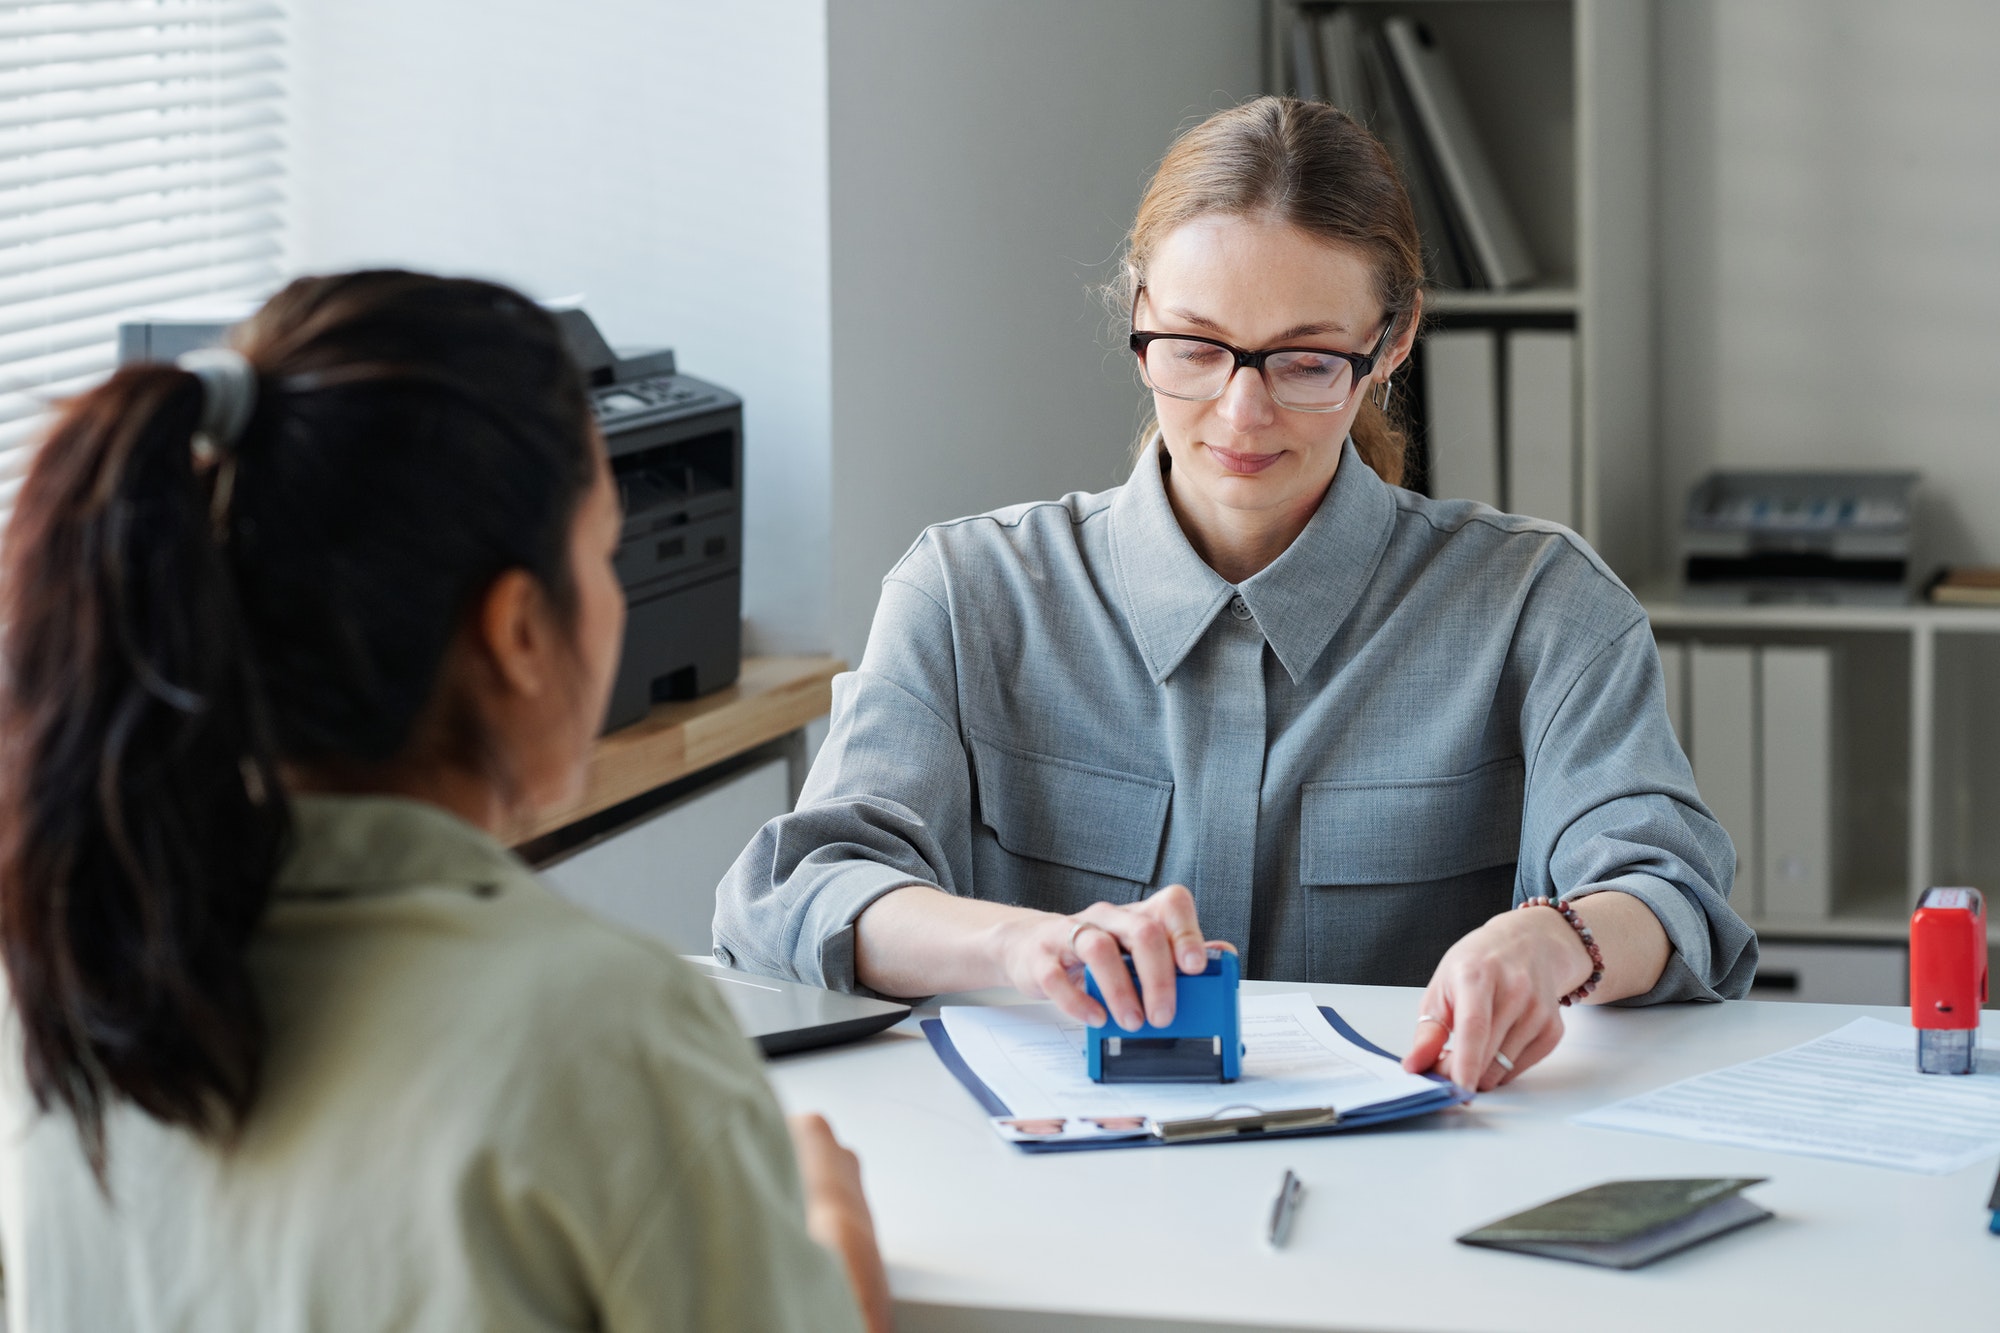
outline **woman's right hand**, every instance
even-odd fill
[[[1175,1009],[1177,971],[1195,975],[1207,967],[1206,951],[1211,945],[1199,928],[1193,896],[1184,885],[1171,885],[1130,906],[1101,902],[1073,915],[1029,913],[1009,922],[1001,937],[1000,960],[1009,984],[1028,995],[1050,999],[1064,1014],[1094,1027],[1104,1025],[1108,1014],[1084,989],[1084,973],[1087,968],[1119,1026],[1131,1031],[1148,1022],[1160,1027],[1172,1021]],[[1129,953],[1139,984],[1137,992],[1122,958]],[[1225,942],[1215,942],[1214,947],[1232,948]]]
[[[820,1244],[835,1253],[844,1264],[869,1333],[893,1333],[892,1301],[862,1184],[858,1158],[836,1140],[826,1119],[814,1113],[786,1117],[805,1192],[808,1233]]]

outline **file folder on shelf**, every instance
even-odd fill
[[[1188,1133],[1189,1121],[1171,1122],[1175,1128],[1165,1136],[1066,1138],[1043,1141],[1015,1141],[1024,1152],[1039,1153],[1164,1146],[1315,1135],[1365,1128],[1427,1114],[1466,1101],[1446,1078],[1431,1073],[1424,1076],[1433,1085],[1430,1090],[1321,1117],[1305,1119],[1301,1108],[1265,1108],[1271,1126],[1224,1134]],[[1004,1118],[1015,1114],[975,1073],[953,1043],[941,1019],[925,1019],[920,1026],[940,1060],[991,1117]],[[1318,1013],[1342,1038],[1365,1051],[1392,1060],[1399,1058],[1368,1041],[1329,1006],[1318,1006]],[[1287,1118],[1298,1112],[1304,1123],[1287,1128]],[[1214,1118],[1218,1126],[1229,1123],[1219,1116]]]
[[[1385,19],[1382,30],[1397,69],[1406,83],[1421,129],[1436,156],[1454,211],[1467,232],[1472,253],[1488,285],[1502,290],[1523,285],[1537,277],[1536,265],[1513,214],[1502,193],[1496,173],[1480,141],[1474,119],[1462,99],[1452,71],[1426,28],[1411,18],[1398,16]]]
[[[1822,646],[1765,646],[1759,649],[1761,754],[1760,874],[1763,915],[1774,918],[1818,920],[1831,915],[1833,872],[1832,804],[1835,736],[1832,718],[1833,649]]]
[[[1507,497],[1509,510],[1576,527],[1575,335],[1569,331],[1513,330],[1506,335],[1507,388],[1504,439],[1507,458]]]
[[[1442,330],[1428,334],[1422,344],[1427,443],[1429,448],[1429,493],[1435,497],[1478,501],[1497,509],[1504,508],[1501,484],[1501,445],[1499,433],[1498,334],[1492,329]]]
[[[1662,681],[1669,721],[1684,753],[1688,752],[1690,736],[1687,693],[1687,645],[1677,641],[1664,641],[1657,644],[1662,671]]]
[[[1758,840],[1757,710],[1756,649],[1750,646],[1695,643],[1689,650],[1690,759],[1701,796],[1733,842],[1738,856],[1733,900],[1746,915],[1759,916],[1763,911]]]

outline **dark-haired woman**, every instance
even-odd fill
[[[766,826],[723,882],[715,925],[718,956],[825,984],[908,996],[1008,983],[1092,1024],[1108,1017],[1078,983],[1087,966],[1122,1027],[1171,1016],[1176,966],[1198,971],[1207,934],[1239,950],[1250,977],[1427,986],[1407,1063],[1483,1091],[1510,1080],[1556,1047],[1565,1003],[1723,998],[1746,991],[1757,952],[1728,901],[1734,850],[1701,801],[1667,720],[1658,659],[1643,610],[1583,541],[1558,525],[1403,490],[1403,441],[1383,412],[1421,317],[1422,253],[1407,198],[1381,145],[1336,109],[1269,97],[1217,114],[1180,137],[1158,168],[1128,239],[1122,296],[1156,415],[1131,479],[1120,488],[933,526],[888,575],[861,669],[837,684],[832,728],[796,811]]]
[[[248,323],[233,350],[126,369],[65,407],[22,488],[4,548],[4,690],[0,690],[0,933],[10,996],[0,1073],[0,1222],[11,1329],[844,1329],[860,1324],[838,1248],[877,1327],[886,1325],[886,1292],[854,1161],[816,1120],[795,1125],[806,1186],[757,1060],[706,983],[662,949],[598,924],[544,890],[500,840],[518,819],[571,793],[602,713],[621,637],[617,501],[575,370],[548,315],[513,292],[487,284],[380,271],[292,283]]]

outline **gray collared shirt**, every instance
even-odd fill
[[[1348,446],[1318,512],[1279,560],[1235,587],[1199,558],[1171,512],[1156,445],[1119,489],[997,511],[930,527],[887,577],[861,668],[836,679],[831,729],[794,812],[767,823],[719,886],[715,948],[723,960],[840,989],[854,989],[853,922],[878,896],[907,884],[1058,912],[1136,899],[1169,882],[1190,886],[1207,934],[1236,944],[1249,977],[1422,986],[1453,941],[1525,897],[1621,890],[1644,901],[1666,929],[1673,952],[1658,985],[1634,1002],[1741,997],[1755,969],[1755,936],[1727,903],[1736,860],[1730,840],[1702,802],[1668,720],[1657,653],[1643,609],[1591,549],[1559,525],[1389,487]]]

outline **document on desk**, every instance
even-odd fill
[[[941,1013],[945,1031],[967,1066],[1016,1117],[1139,1116],[1168,1120],[1208,1116],[1226,1108],[1250,1106],[1262,1111],[1331,1106],[1343,1113],[1408,1097],[1437,1095],[1437,1083],[1403,1071],[1395,1060],[1360,1047],[1329,1025],[1308,993],[1243,994],[1240,1003],[1240,1031],[1245,1048],[1240,1079],[1232,1083],[1095,1083],[1087,1075],[1083,1050],[1085,1027],[1045,1004],[1002,1007],[945,1006]]]
[[[1873,1018],[1861,1018],[1821,1038],[1769,1056],[1706,1073],[1575,1117],[1572,1123],[1846,1161],[1929,1174],[1948,1174],[2000,1151],[2000,1051],[1982,1049],[1974,1073],[1961,1076],[1920,1074],[1915,1067],[1915,1029]]]

